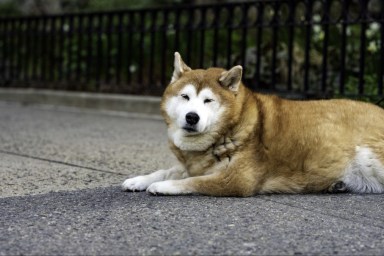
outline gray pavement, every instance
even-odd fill
[[[199,196],[152,196],[145,193],[121,192],[119,185],[127,177],[150,172],[157,169],[171,166],[176,161],[168,149],[165,125],[159,119],[138,115],[36,105],[31,106],[14,103],[0,102],[0,255],[18,255],[22,254],[37,255],[130,255],[189,254],[210,255],[214,254],[257,255],[329,254],[352,255],[384,255],[384,195],[321,194],[313,195],[266,195],[247,198],[219,198]]]

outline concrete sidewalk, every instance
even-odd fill
[[[218,254],[231,254],[242,255],[249,254],[280,255],[305,254],[384,255],[384,195],[323,194],[315,195],[279,195],[257,196],[250,198],[216,198],[199,196],[157,197],[142,193],[121,192],[119,185],[127,177],[150,172],[157,169],[169,167],[176,161],[168,149],[165,126],[161,120],[140,115],[108,113],[82,109],[41,106],[26,106],[15,103],[0,102],[0,255],[30,254],[35,255],[78,255],[197,254],[205,255]]]

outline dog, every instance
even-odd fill
[[[265,95],[253,92],[242,84],[242,66],[235,66],[228,70],[219,68],[197,69],[193,70],[184,63],[179,53],[175,52],[174,70],[170,84],[166,88],[161,101],[161,111],[167,125],[170,148],[177,158],[180,164],[169,169],[157,171],[148,175],[140,176],[125,180],[122,185],[123,191],[146,191],[152,194],[170,195],[199,194],[211,196],[236,196],[243,197],[271,193],[311,193],[347,191],[353,193],[384,193],[384,110],[372,104],[344,99],[301,101],[293,101],[270,95]]]

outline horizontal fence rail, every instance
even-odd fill
[[[160,95],[169,81],[173,68],[173,53],[178,50],[187,64],[193,68],[205,68],[213,66],[228,68],[239,64],[244,67],[244,82],[254,90],[287,93],[296,93],[305,97],[326,97],[351,96],[378,97],[383,96],[384,36],[384,11],[382,1],[332,0],[304,1],[282,0],[268,0],[231,3],[217,5],[181,6],[107,12],[71,14],[48,16],[0,18],[0,87],[24,87],[156,95]]]

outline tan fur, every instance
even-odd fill
[[[348,100],[292,101],[252,92],[241,83],[236,92],[219,83],[225,69],[211,68],[206,70],[187,70],[181,74],[167,87],[162,100],[162,113],[167,124],[171,123],[165,108],[166,102],[169,98],[175,96],[185,84],[194,84],[198,90],[208,87],[217,94],[227,109],[218,125],[219,129],[214,135],[217,143],[203,151],[182,151],[170,141],[171,149],[191,177],[180,181],[181,185],[188,187],[188,191],[215,196],[249,196],[261,193],[303,193],[325,191],[341,178],[346,167],[355,155],[356,146],[367,146],[378,156],[380,161],[384,164],[384,110],[371,104]]]

